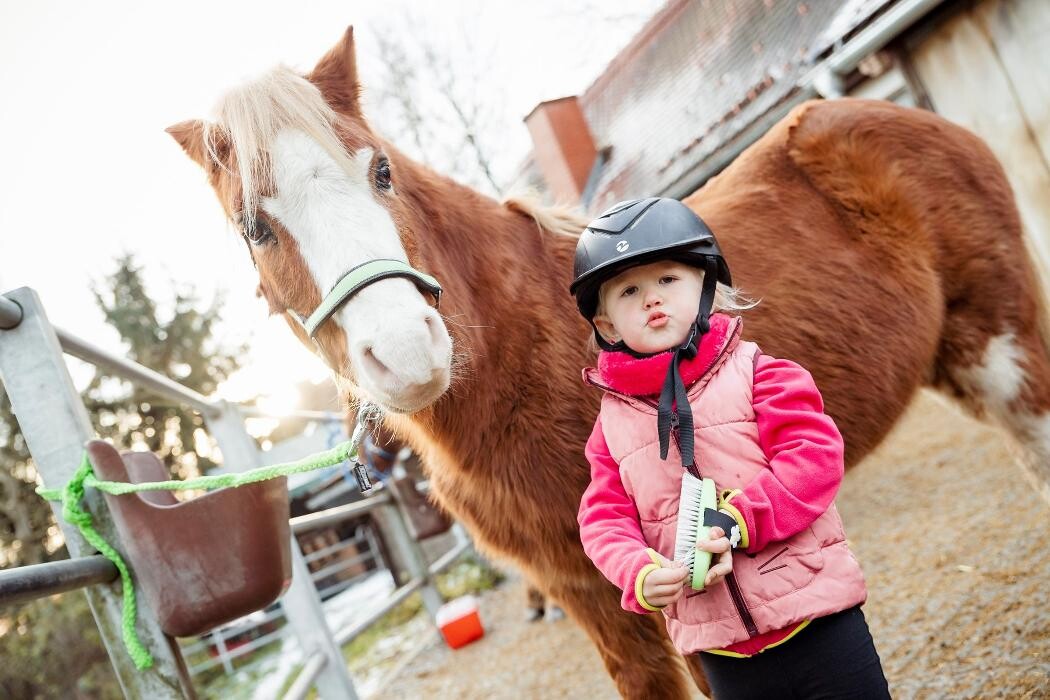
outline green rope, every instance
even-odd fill
[[[348,441],[328,450],[291,463],[273,465],[238,473],[205,476],[182,481],[151,482],[135,484],[123,482],[102,481],[95,477],[88,455],[84,453],[81,464],[70,481],[61,489],[36,488],[36,492],[45,499],[62,502],[62,517],[69,523],[77,527],[86,541],[115,565],[120,573],[123,594],[122,633],[125,645],[137,668],[141,670],[152,667],[153,658],[139,638],[135,629],[137,606],[131,571],[120,555],[94,528],[91,514],[80,506],[87,486],[114,495],[122,495],[144,491],[210,489],[241,486],[288,475],[310,471],[338,464],[357,455],[352,443]]]

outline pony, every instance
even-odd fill
[[[259,275],[259,292],[307,347],[323,356],[353,401],[369,400],[385,409],[385,424],[422,454],[437,502],[466,526],[482,550],[514,562],[586,630],[624,697],[689,697],[689,684],[660,619],[621,611],[618,591],[599,574],[582,551],[575,514],[590,473],[582,452],[601,398],[580,380],[580,369],[593,362],[588,329],[567,292],[576,240],[585,223],[578,215],[519,199],[498,202],[410,160],[367,122],[360,105],[353,29],[304,76],[280,67],[223,95],[214,121],[186,120],[167,130],[204,170],[228,217],[240,230]],[[976,414],[1002,422],[1027,452],[1029,470],[1045,495],[1050,467],[1050,361],[1039,282],[1025,250],[1018,213],[1001,166],[979,138],[933,114],[878,101],[843,100],[807,102],[794,110],[719,175],[685,200],[717,234],[737,284],[762,303],[745,314],[745,332],[772,355],[793,358],[811,370],[847,445],[847,464],[856,464],[886,435],[920,386],[936,387]],[[375,258],[392,259],[435,275],[444,289],[437,309],[430,288],[404,276],[386,277],[347,298],[311,336],[301,324],[349,269]],[[696,658],[684,660],[697,686],[707,691]]]

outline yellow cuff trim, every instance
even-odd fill
[[[731,505],[730,500],[741,493],[739,489],[723,492],[721,498],[720,509],[724,509],[732,515],[737,522],[740,530],[741,539],[737,549],[746,550],[749,545],[749,534],[747,528],[746,521],[738,509]]]
[[[663,608],[650,605],[645,599],[642,592],[645,577],[651,572],[661,567],[660,560],[656,552],[650,548],[645,551],[652,562],[641,569],[636,577],[635,586],[635,592],[636,598],[641,606],[647,610],[657,612]]]

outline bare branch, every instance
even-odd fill
[[[415,144],[418,155],[424,164],[430,165],[430,159],[426,145],[427,139],[424,133],[425,120],[417,107],[416,91],[414,87],[417,77],[414,65],[404,48],[401,42],[397,41],[393,32],[380,31],[375,34],[379,53],[378,57],[386,72],[386,79],[378,90],[382,99],[393,101],[400,113],[407,134]]]

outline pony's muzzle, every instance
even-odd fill
[[[448,387],[450,377],[451,341],[439,314],[432,307],[423,307],[420,316],[412,321],[401,320],[379,326],[371,338],[362,339],[354,346],[352,357],[358,381],[377,395],[381,402],[399,410],[415,410],[436,400]]]

